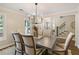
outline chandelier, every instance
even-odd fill
[[[38,3],[35,3],[35,13],[32,15],[33,19],[33,24],[37,24],[41,23],[42,19],[42,17],[40,16],[38,16],[38,12],[37,7],[38,7]],[[39,20],[38,21],[38,19],[39,19]]]

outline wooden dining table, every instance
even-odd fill
[[[54,47],[56,42],[56,37],[54,36],[50,37],[46,37],[38,38],[39,37],[35,38],[36,44],[36,45],[42,47],[40,48],[51,49],[51,51]]]

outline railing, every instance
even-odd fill
[[[62,36],[62,35],[66,36],[67,32],[68,34],[69,32],[65,30],[65,22],[63,23],[59,26],[57,26],[57,36]]]

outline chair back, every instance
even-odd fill
[[[15,48],[19,50],[23,51],[24,47],[23,49],[23,42],[22,35],[19,33],[12,33],[13,38],[15,43]]]
[[[74,36],[74,33],[70,32],[67,37],[66,41],[65,42],[64,48],[66,51],[69,47],[70,43]]]
[[[51,30],[43,30],[43,36],[46,37],[51,37]]]
[[[36,53],[36,48],[34,40],[32,35],[22,35],[24,42],[25,50],[25,54],[30,55],[35,55]]]
[[[33,35],[36,37],[38,37],[38,28],[35,26],[33,26]]]

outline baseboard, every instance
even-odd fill
[[[12,44],[8,44],[6,45],[0,46],[0,50],[1,50],[5,49],[14,45],[14,43],[10,43]]]

